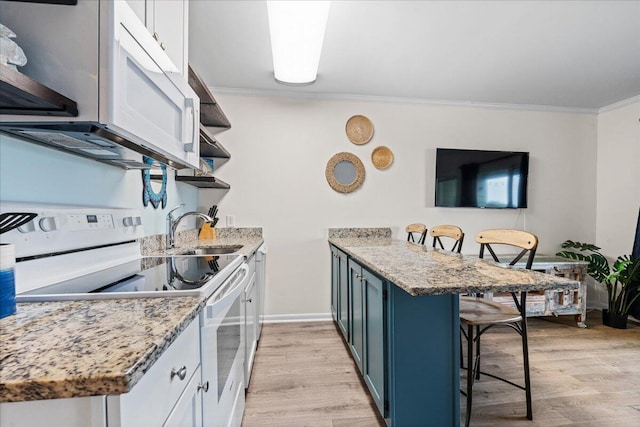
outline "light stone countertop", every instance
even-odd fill
[[[579,288],[580,282],[519,268],[506,268],[488,260],[480,260],[477,256],[463,255],[429,248],[404,241],[381,237],[353,237],[342,238],[330,237],[329,243],[336,246],[354,259],[382,277],[414,296],[425,295],[458,294],[472,292],[495,292],[528,291],[548,289]]]
[[[179,254],[185,251],[200,247],[220,247],[240,245],[243,247],[237,252],[248,258],[255,253],[264,241],[261,228],[219,228],[214,239],[198,239],[196,234],[190,239],[181,241],[176,247],[166,252],[151,252],[150,255],[167,254]]]
[[[7,402],[127,393],[197,315],[205,304],[204,297],[151,298],[27,303],[17,303],[17,314],[0,319],[0,402]]]
[[[0,319],[0,402],[11,402],[127,393],[198,314],[206,302],[204,297],[172,297],[165,297],[24,303],[17,304],[17,314]],[[168,254],[173,254],[199,246],[216,246],[243,245],[238,252],[249,258],[264,241],[261,228],[219,229],[216,239],[197,241],[197,233],[192,233]],[[142,243],[154,245],[157,238]],[[161,253],[152,249],[146,255]]]

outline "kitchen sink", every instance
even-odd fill
[[[231,254],[236,252],[242,248],[242,245],[227,245],[229,246],[206,247],[201,247],[185,251],[175,255],[184,256],[199,256],[216,255]]]

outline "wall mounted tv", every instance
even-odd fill
[[[452,149],[438,148],[436,156],[436,173],[435,206],[440,207],[516,208],[527,208],[527,187],[529,156],[529,152],[518,152],[475,150]]]

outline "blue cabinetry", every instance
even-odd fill
[[[386,352],[385,337],[385,314],[386,288],[387,284],[364,268],[362,273],[363,287],[363,302],[364,306],[363,325],[364,344],[363,359],[363,377],[381,414],[385,414],[386,381],[385,372],[385,356]]]
[[[349,310],[350,317],[349,330],[349,347],[356,363],[361,373],[363,372],[363,363],[362,359],[364,348],[364,314],[363,291],[362,267],[352,260],[348,261],[350,299]]]
[[[334,246],[330,246],[333,253],[337,256],[332,258],[332,304],[337,304],[335,318],[344,334],[346,342],[379,411],[391,426],[407,427],[446,426],[459,426],[459,327],[457,295],[435,295],[413,296],[372,271]],[[340,308],[348,311],[340,317]]]
[[[349,338],[349,293],[347,263],[347,255],[333,246],[331,247],[332,259],[331,257],[332,273],[331,304],[332,316],[340,328],[346,340],[350,339]]]
[[[340,274],[339,265],[338,251],[336,247],[331,247],[331,311],[332,317],[337,323],[338,301],[339,289],[338,285],[339,279],[339,272]]]
[[[350,294],[351,299],[350,310],[351,317],[349,346],[354,359],[381,414],[385,414],[385,387],[386,381],[385,356],[386,352],[385,341],[385,282],[352,259],[348,259],[348,263]]]

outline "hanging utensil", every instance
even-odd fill
[[[10,212],[0,214],[0,234],[2,234],[27,223],[38,215],[35,213],[28,213]]]

